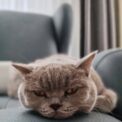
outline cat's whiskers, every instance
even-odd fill
[[[78,108],[76,107],[70,106],[72,107],[66,107],[66,108],[62,110],[58,110],[61,112],[66,113],[72,113],[78,110]]]

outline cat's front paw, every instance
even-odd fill
[[[102,112],[107,112],[107,113],[111,111],[110,107],[109,106],[107,101],[108,101],[105,96],[101,95],[99,95],[97,99],[96,105],[95,106],[95,110]]]
[[[98,96],[97,99],[96,106],[95,104],[95,109],[97,109],[99,111],[108,113],[112,111],[116,106],[117,102],[117,95],[113,90],[107,89],[103,92],[103,94]]]

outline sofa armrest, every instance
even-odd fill
[[[111,88],[117,92],[118,94],[119,99],[118,102],[116,109],[113,111],[114,115],[121,119],[122,121],[122,49],[109,49],[111,50],[107,50],[100,53],[96,56],[96,58],[94,62],[94,66],[97,71],[100,75],[102,77],[103,81],[107,87]]]
[[[56,35],[55,36],[57,41],[58,49],[59,53],[64,53],[68,52],[68,49],[71,37],[72,25],[73,15],[71,6],[67,4],[63,4],[56,12],[53,17],[53,19],[54,31]]]

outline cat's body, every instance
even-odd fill
[[[68,56],[62,55],[57,55],[49,57],[44,59],[36,60],[36,61],[26,65],[22,64],[13,64],[14,67],[20,71],[16,73],[14,80],[13,85],[9,86],[8,91],[9,96],[13,96],[16,97],[17,95],[17,90],[20,101],[26,107],[32,108],[40,113],[44,116],[48,117],[61,118],[65,118],[70,116],[74,114],[75,112],[80,111],[87,113],[91,112],[93,110],[98,109],[99,111],[106,112],[110,112],[115,108],[117,100],[117,96],[115,92],[105,87],[101,79],[95,70],[91,67],[92,61],[94,59],[95,53],[93,53],[89,55],[82,59],[76,59]],[[10,87],[14,85],[15,89],[13,89],[13,87]],[[15,83],[17,79],[18,81],[19,82]],[[19,86],[19,91],[18,89]]]

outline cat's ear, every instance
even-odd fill
[[[98,51],[95,51],[82,58],[81,59],[77,64],[77,68],[80,69],[84,70],[86,75],[89,76],[91,67],[92,65],[92,63]]]
[[[26,65],[27,64],[14,63],[11,65],[18,70],[21,74],[25,75],[31,73],[33,68]]]

